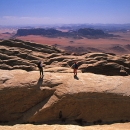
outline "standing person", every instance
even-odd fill
[[[43,76],[43,66],[41,61],[38,62],[38,66],[40,73],[40,78],[44,77]]]
[[[76,62],[74,62],[73,66],[74,72],[74,76],[77,76],[77,72],[78,66]]]

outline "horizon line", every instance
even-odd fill
[[[54,25],[125,25],[130,24],[130,23],[57,23],[51,24],[52,23],[48,24],[17,24],[13,25],[15,24],[5,25],[0,25],[1,26],[39,26],[37,25],[41,26]]]

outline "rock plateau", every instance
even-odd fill
[[[0,70],[0,122],[3,123],[49,123],[47,124],[54,123],[64,123],[68,124],[68,123],[84,125],[85,124],[97,124],[119,122],[123,122],[130,121],[130,85],[129,87],[130,81],[130,76],[123,77],[121,76],[112,76],[98,75],[90,73],[79,73],[78,78],[74,78],[71,73],[56,73],[44,72],[44,76],[43,79],[39,78],[39,71],[34,71],[28,72],[24,70]]]
[[[82,125],[99,124],[121,122],[129,122],[130,120],[130,62],[130,55],[124,55],[120,56],[113,54],[109,53],[86,53],[81,55],[77,54],[69,54],[55,47],[17,40],[11,39],[13,40],[8,40],[0,41],[0,122],[5,124],[32,123],[43,123],[52,124],[56,123],[63,124],[78,124]],[[44,77],[39,79],[39,72],[37,66],[38,60],[42,60],[44,69]],[[78,77],[73,77],[73,73],[72,66],[75,60],[77,62],[79,67],[78,72]]]

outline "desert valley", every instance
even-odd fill
[[[76,28],[47,28],[20,28],[16,27],[10,28],[0,28],[0,104],[0,129],[4,130],[21,129],[59,129],[75,129],[80,130],[102,129],[100,130],[108,129],[113,130],[130,129],[130,85],[130,35],[129,28],[122,30],[111,30],[107,31],[106,29]],[[37,64],[40,59],[43,63],[44,77],[40,79]],[[72,66],[75,61],[78,63],[78,76],[74,78]]]
[[[36,35],[37,29],[33,29],[30,33],[30,29],[2,28],[0,31],[0,102],[0,125],[1,123],[0,129],[4,130],[5,129],[40,129],[75,129],[80,130],[84,129],[88,130],[95,129],[106,129],[113,130],[130,129],[130,85],[130,42],[130,33],[127,29],[124,33],[120,31],[108,33],[101,30],[91,29],[87,28],[78,30],[78,36],[77,31],[58,29],[41,29],[43,34]],[[40,79],[37,64],[40,59],[43,63],[44,73],[44,77]],[[73,72],[72,65],[76,61],[78,65],[78,76],[73,78]],[[101,35],[98,35],[100,31]]]
[[[33,42],[45,45],[52,45],[52,46],[60,48],[70,53],[78,53],[80,54],[88,52],[96,52],[113,53],[118,55],[129,54],[130,52],[130,35],[129,26],[128,29],[115,31],[111,31],[107,34],[110,34],[114,36],[105,37],[97,36],[91,37],[90,35],[89,37],[83,36],[79,36],[75,35],[70,37],[71,36],[59,35],[53,35],[55,34],[48,35],[44,35],[40,34],[36,35],[30,34],[26,35],[16,35],[17,33],[18,28],[5,28],[0,29],[0,39],[6,39],[4,40],[15,38],[13,39],[18,39],[20,40]],[[68,32],[69,30],[68,28],[62,29],[59,28],[54,30],[59,30],[62,32]],[[71,31],[73,29],[72,27]],[[27,30],[26,28],[25,30]]]
[[[130,130],[130,0],[0,0],[0,130]]]

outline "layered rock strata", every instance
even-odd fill
[[[77,61],[79,68],[79,72],[85,73],[90,72],[97,74],[110,75],[119,75],[126,76],[130,74],[130,55],[126,55],[118,56],[113,54],[99,53],[87,53],[80,55],[72,54],[68,54],[64,52],[64,51],[52,46],[36,44],[37,43],[26,42],[19,40],[6,40],[0,42],[0,69],[9,70],[18,69],[22,69],[28,71],[38,70],[37,66],[38,60],[42,60],[44,68],[44,71],[49,72],[54,72],[65,73],[72,72],[71,69],[72,64],[76,61]]]

